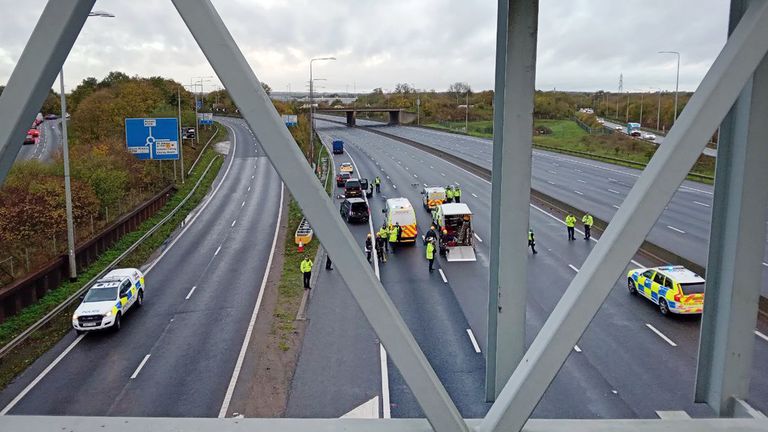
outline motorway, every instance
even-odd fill
[[[16,160],[18,161],[33,160],[37,160],[41,162],[50,162],[55,154],[62,147],[62,134],[60,126],[61,119],[44,120],[39,129],[40,135],[35,144],[23,145],[18,154]]]
[[[613,130],[617,127],[621,127],[623,132],[621,133],[626,133],[626,124],[620,124],[606,120],[604,120],[604,125],[608,128]],[[647,141],[659,145],[663,144],[665,137],[666,136],[655,133],[656,138],[652,140],[645,140]],[[717,150],[706,146],[702,152],[705,155],[715,157],[717,156]]]
[[[0,394],[0,408],[4,414],[130,416],[216,417],[227,410],[238,376],[233,372],[242,361],[241,348],[259,298],[276,237],[283,194],[282,183],[253,135],[241,119],[218,119],[229,131],[229,153],[210,192],[201,205],[146,268],[146,296],[143,308],[129,311],[120,332],[77,336],[72,332],[34,363]]]
[[[483,392],[486,328],[490,225],[490,183],[433,156],[397,141],[369,133],[363,128],[350,128],[318,120],[318,133],[325,139],[344,139],[346,154],[335,157],[335,163],[352,160],[362,177],[382,176],[382,193],[371,200],[374,227],[379,228],[384,198],[404,195],[415,205],[421,233],[429,226],[430,216],[420,208],[420,188],[424,185],[460,183],[463,196],[475,215],[478,261],[474,263],[448,263],[438,258],[439,271],[429,275],[422,245],[400,248],[380,269],[382,282],[462,414],[467,417],[481,417],[488,408]],[[706,407],[692,404],[700,320],[696,317],[662,317],[650,301],[628,295],[625,279],[621,277],[536,409],[535,418],[654,418],[659,410],[684,410],[697,417],[711,414]],[[391,360],[379,361],[377,340],[335,272],[322,271],[309,310],[310,323],[291,392],[288,415],[338,417],[376,396],[390,404],[380,403],[380,416],[411,417],[423,415]],[[568,243],[560,217],[531,207],[531,224],[536,233],[539,255],[529,255],[527,326],[529,344],[595,244],[581,239]],[[750,401],[759,410],[768,410],[768,375],[764,370],[768,352],[767,322],[759,322]],[[386,131],[428,143],[451,144],[453,135],[402,127],[387,127]],[[541,167],[565,171],[561,156],[536,153],[534,176],[539,183]],[[453,150],[487,162],[491,155],[478,150],[485,141],[459,137],[467,147]],[[601,172],[589,161],[569,162],[584,172]],[[350,226],[362,247],[369,226]],[[632,266],[657,264],[636,257]]]

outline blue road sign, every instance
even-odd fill
[[[198,113],[198,118],[199,124],[204,125],[212,125],[213,123],[213,114],[211,113]]]
[[[179,159],[179,152],[178,123],[176,118],[125,118],[126,139],[127,149],[137,158],[143,160],[151,159],[160,160],[175,160]]]

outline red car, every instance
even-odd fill
[[[26,135],[25,140],[24,138],[23,144],[35,144],[36,142],[36,138],[30,135]]]
[[[39,137],[40,133],[39,134],[39,130],[32,128],[34,129],[29,129],[27,135],[29,135],[35,138]]]
[[[348,172],[341,172],[343,173],[339,173],[336,177],[336,181],[337,187],[344,187],[346,183],[347,180],[351,178],[351,174]]]

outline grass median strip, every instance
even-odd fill
[[[49,292],[36,303],[0,324],[0,346],[4,345],[33,324],[75,292],[119,256],[151,228],[170,213],[189,193],[208,166],[213,163],[198,188],[179,211],[120,264],[125,267],[140,266],[159,247],[206,195],[223,162],[222,157],[209,148],[202,157],[200,162],[184,185],[180,186],[177,191],[160,211],[146,221],[136,230],[126,235],[101,255],[99,259],[81,273],[76,281],[64,283],[59,287]],[[55,345],[71,328],[71,314],[77,306],[76,301],[73,305],[40,329],[0,360],[0,389],[4,388],[12,379],[45,352]]]

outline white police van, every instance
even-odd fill
[[[87,291],[80,305],[73,314],[72,325],[78,334],[88,331],[106,329],[119,330],[125,313],[135,305],[139,307],[143,304],[145,287],[144,276],[140,270],[134,268],[114,269],[99,280]]]

